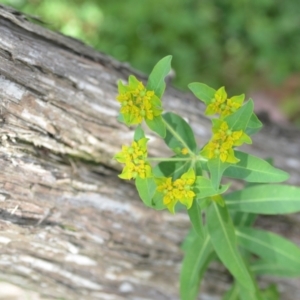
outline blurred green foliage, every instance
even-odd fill
[[[79,38],[97,49],[115,57],[119,60],[128,62],[138,69],[148,73],[155,63],[164,56],[170,54],[174,55],[173,66],[176,72],[175,84],[179,87],[186,88],[187,83],[194,81],[204,82],[217,88],[222,85],[226,85],[232,93],[248,90],[261,84],[271,85],[278,84],[291,74],[300,70],[300,20],[299,16],[300,6],[298,0],[283,1],[263,0],[146,0],[39,0],[0,0],[1,2],[33,15],[38,15],[53,29],[59,30],[68,35]]]

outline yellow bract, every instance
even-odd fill
[[[141,178],[148,178],[152,176],[151,165],[146,161],[147,157],[147,147],[146,145],[148,140],[147,138],[143,138],[138,141],[132,142],[131,146],[122,146],[122,151],[116,154],[114,157],[118,162],[126,164],[122,172],[119,177],[123,179],[130,179],[135,178],[138,176]]]
[[[189,150],[186,148],[182,148],[181,153],[181,154],[185,155],[189,153]]]
[[[233,146],[239,146],[245,143],[251,144],[251,139],[243,130],[235,131],[231,130],[226,122],[221,120],[215,120],[213,128],[213,136],[207,145],[203,149],[200,154],[209,159],[217,158],[219,157],[222,162],[235,163],[239,161],[234,155]]]
[[[154,91],[150,91],[145,88],[142,82],[138,81],[134,76],[129,76],[129,83],[126,87],[120,80],[118,83],[118,88],[119,94],[116,99],[121,103],[121,108],[120,112],[123,116],[125,123],[128,125],[140,124],[144,119],[148,120],[152,120],[156,117],[161,115],[162,111],[162,105],[160,99],[155,95]]]
[[[178,201],[185,205],[189,209],[192,205],[195,194],[193,190],[193,186],[196,178],[194,170],[190,169],[189,171],[183,174],[180,178],[173,181],[171,177],[156,178],[155,180],[157,185],[157,191],[164,194],[163,201],[164,205],[168,208],[170,212],[174,213],[175,206]]]
[[[244,94],[238,96],[234,96],[230,98],[227,98],[227,94],[224,87],[221,87],[221,88],[217,90],[213,98],[208,105],[205,111],[205,114],[208,115],[219,114],[221,118],[225,117],[233,113],[239,108],[241,107],[244,100]]]

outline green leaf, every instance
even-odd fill
[[[140,125],[138,125],[135,130],[134,135],[134,141],[137,141],[143,138],[145,138],[145,134],[143,130]]]
[[[270,232],[247,227],[240,227],[236,229],[236,235],[238,239],[238,244],[242,247],[246,249],[250,252],[255,254],[262,258],[265,262],[269,262],[273,264],[278,268],[280,268],[283,274],[285,274],[284,270],[287,270],[287,274],[291,274],[290,270],[291,271],[297,272],[296,275],[300,276],[300,248],[296,245],[289,241],[275,234]]]
[[[119,113],[118,118],[117,116],[117,121],[121,123],[126,124],[123,114]]]
[[[271,262],[263,260],[259,260],[251,264],[251,270],[257,275],[267,275],[281,277],[299,277],[300,275],[299,273],[300,271],[296,269],[290,269],[275,262]]]
[[[190,209],[188,209],[188,214],[193,227],[196,233],[201,237],[205,236],[204,235],[203,228],[203,224],[201,212],[199,205],[198,206],[197,201],[193,201],[193,203]]]
[[[194,226],[191,226],[188,232],[184,238],[184,239],[180,246],[180,249],[184,252],[188,251],[188,250],[191,246],[194,241],[194,239],[198,237],[198,236],[193,227]]]
[[[197,297],[200,285],[200,283],[205,271],[214,255],[213,249],[211,245],[209,236],[206,234],[204,238],[196,237],[190,247],[186,252],[183,260],[180,275],[180,299],[189,300],[195,300]]]
[[[235,281],[233,285],[226,293],[222,299],[223,300],[266,300],[266,299],[262,297],[261,293],[257,287],[256,290],[257,291],[250,291],[246,289]]]
[[[194,135],[193,131],[187,122],[181,117],[173,113],[167,113],[163,115],[167,130],[167,133],[164,139],[165,142],[170,149],[182,148],[186,148],[193,152],[196,152],[197,146]]]
[[[257,287],[256,291],[254,291],[247,289],[243,286],[242,287],[240,283],[239,286],[239,290],[240,300],[266,300],[261,294],[260,290]]]
[[[221,194],[225,192],[229,187],[229,183],[228,185],[224,185],[217,189],[214,188],[210,179],[206,178],[202,176],[197,176],[195,183],[195,191],[197,195],[197,199],[200,199],[215,195]]]
[[[280,295],[275,284],[273,284],[269,285],[264,291],[263,289],[262,295],[264,300],[280,300]]]
[[[226,206],[222,207],[218,205],[212,201],[212,205],[208,208],[207,215],[207,225],[209,234],[214,248],[217,254],[220,259],[240,285],[246,287],[244,288],[251,291],[255,291],[256,288],[254,284],[251,276],[248,271],[246,266],[237,249],[236,239],[234,227],[231,219],[228,213]]]
[[[156,188],[156,184],[153,178],[147,178],[143,179],[139,177],[137,177],[135,181],[136,187],[140,197],[146,206],[150,207],[154,206],[152,204],[152,199],[154,195]]]
[[[166,134],[166,127],[164,122],[161,116],[156,116],[158,117],[154,117],[153,120],[144,119],[147,125],[150,129],[158,134],[161,138],[165,138]]]
[[[229,166],[225,171],[223,175],[224,176],[232,178],[241,179],[250,182],[264,183],[273,182],[279,182],[287,180],[289,176],[289,174],[281,170],[274,167],[270,164],[264,160],[255,156],[245,153],[239,151],[235,151],[235,155],[240,161],[237,163]]]
[[[281,214],[292,213],[300,211],[300,188],[292,186],[271,184],[270,185],[264,184],[249,187],[239,191],[234,192],[224,196],[229,210],[230,209],[245,212],[265,214]]]
[[[238,131],[239,130],[245,130],[247,127],[252,114],[253,114],[253,109],[254,107],[253,100],[249,100],[240,108],[234,113],[223,119],[227,122],[230,129]]]
[[[222,300],[240,300],[239,295],[239,287],[237,283],[235,282],[231,287],[225,294],[222,298]]]
[[[157,191],[156,190],[152,199],[151,206],[151,207],[157,210],[162,210],[167,208],[163,203],[163,199],[164,195],[161,193]]]
[[[218,189],[220,184],[221,179],[224,172],[231,164],[225,162],[223,163],[219,158],[216,158],[208,160],[207,165],[208,169],[210,173],[211,181],[214,189]]]
[[[246,130],[245,129],[246,134],[251,135],[255,134],[256,133],[261,129],[263,125],[256,115],[257,114],[253,113],[252,114],[248,123]]]
[[[188,86],[189,88],[197,98],[204,102],[207,106],[209,104],[214,97],[216,90],[215,90],[207,85],[206,84],[200,83],[194,82],[196,83],[190,83]]]
[[[153,168],[153,172],[154,176],[159,177],[171,177],[175,179],[179,178],[181,175],[189,170],[191,166],[191,162],[189,161],[178,161],[174,160],[172,161],[165,161],[161,162],[158,164]],[[177,159],[175,158],[179,156],[173,156],[172,159]]]
[[[248,213],[244,213],[239,211],[230,211],[230,214],[233,221],[233,224],[236,226],[252,226],[255,221],[257,218],[257,214]]]
[[[197,202],[201,210],[205,210],[211,203],[211,198],[209,197],[202,199],[197,199]]]
[[[164,92],[166,86],[165,82],[165,78],[169,73],[171,69],[171,63],[172,57],[173,56],[169,55],[160,60],[154,67],[152,71],[149,76],[148,81],[146,88],[149,90],[153,90],[158,98],[161,98]]]

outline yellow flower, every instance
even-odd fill
[[[182,148],[181,150],[181,154],[185,155],[188,154],[189,150],[186,148]]]
[[[245,143],[251,144],[251,138],[242,130],[236,131],[232,131],[229,127],[226,121],[225,121],[221,120],[215,120],[213,128],[213,136],[209,142],[202,150],[200,154],[209,159],[217,158],[219,157],[222,162],[237,163],[239,160],[235,157],[233,147],[235,146],[239,146]]]
[[[225,106],[221,107],[221,117],[225,117],[233,113],[239,108],[241,107],[244,100],[244,94],[238,96],[234,96],[231,98],[227,99],[226,104]]]
[[[190,169],[189,171],[183,174],[180,178],[173,181],[171,177],[156,178],[155,180],[157,185],[157,191],[164,194],[163,201],[164,205],[168,208],[171,213],[174,213],[175,206],[178,201],[185,205],[189,209],[192,205],[194,197],[195,199],[195,194],[193,190],[193,186],[195,182],[196,178],[194,170]]]
[[[233,113],[239,108],[241,107],[244,100],[244,94],[238,96],[234,96],[230,98],[227,98],[227,94],[224,87],[221,87],[221,88],[217,90],[213,98],[208,105],[205,111],[205,114],[208,115],[218,114],[223,118]]]
[[[227,94],[224,87],[221,87],[221,88],[217,90],[215,94],[213,99],[212,99],[210,104],[207,107],[205,111],[205,114],[208,115],[212,115],[217,113],[220,114],[221,112],[221,105],[225,102],[227,98]]]
[[[131,146],[122,146],[122,151],[116,154],[114,157],[118,162],[125,164],[125,166],[122,172],[119,176],[120,178],[129,180],[138,176],[142,178],[148,178],[152,176],[152,171],[150,164],[146,161],[148,153],[147,152],[147,146],[148,138],[144,138],[132,142]]]
[[[161,100],[155,95],[154,91],[147,90],[144,86],[142,82],[138,81],[135,77],[131,75],[127,86],[123,85],[121,81],[118,82],[118,88],[119,94],[117,98],[121,105],[120,113],[123,115],[124,120],[127,125],[140,124],[144,119],[148,120],[152,120],[156,117],[160,116],[162,112],[162,107]]]

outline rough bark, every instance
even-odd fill
[[[111,159],[123,143],[129,143],[133,132],[117,122],[118,104],[115,100],[117,79],[121,78],[125,80],[130,73],[137,73],[127,66],[97,52],[78,41],[50,31],[27,21],[25,17],[17,12],[0,6],[0,94],[1,112],[0,123],[0,299],[7,299],[10,292],[17,299],[25,299],[25,294],[33,299],[178,299],[178,277],[182,255],[180,245],[188,228],[188,217],[181,212],[173,216],[166,212],[158,212],[145,208],[141,202],[132,184],[117,179],[120,167]],[[300,146],[299,131],[292,128],[281,128],[274,124],[270,124],[254,138],[254,145],[247,148],[250,152],[262,157],[273,157],[276,165],[290,172],[290,184],[300,185]],[[209,139],[209,122],[203,115],[203,105],[193,97],[169,88],[164,96],[164,105],[167,110],[178,112],[189,120],[196,133],[199,143]],[[215,264],[210,269],[203,284],[199,299],[216,299],[230,284],[230,276]],[[291,216],[261,218],[257,224],[288,236],[300,245],[299,233],[300,217],[296,214]],[[300,292],[298,279],[288,280],[278,280],[282,294],[282,299],[296,299]],[[162,155],[168,152],[158,138],[151,134],[151,155]],[[262,279],[263,286],[270,279]]]

